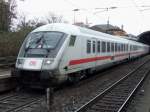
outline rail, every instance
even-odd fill
[[[0,98],[0,106],[4,108],[0,108],[0,111],[3,112],[16,112],[21,110],[27,107],[28,106],[32,105],[33,104],[41,101],[42,98],[43,100],[43,95],[39,94],[33,94],[23,93],[17,92],[19,93],[14,93],[10,95],[8,95],[2,98]]]
[[[150,61],[147,61],[145,62],[139,66],[134,70],[129,73],[125,76],[112,85],[101,93],[99,94],[91,100],[76,110],[75,112],[85,112],[89,110],[100,111],[110,111],[121,112],[133,95],[134,93],[140,85],[142,83],[149,72],[149,71],[148,67],[142,68]],[[135,74],[135,77],[138,77],[137,79],[136,78],[132,78],[132,82],[131,79],[129,83],[128,79],[132,76],[134,76]],[[132,86],[132,90],[129,90],[129,89],[131,85],[134,85],[134,89]],[[131,84],[136,81],[133,80],[139,80],[135,83],[137,84]],[[119,95],[120,96],[119,99],[116,100],[116,99]],[[136,74],[138,74],[140,77],[141,75],[140,79]],[[146,72],[144,73],[140,73],[141,71]],[[120,89],[119,87],[120,85]],[[150,63],[149,64],[150,66]],[[123,92],[120,92],[121,91]]]

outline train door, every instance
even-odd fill
[[[92,38],[91,42],[92,40],[92,51],[91,49],[92,53],[91,54],[94,61],[93,62],[93,67],[95,68],[96,67],[96,63],[97,59],[96,61],[97,53],[97,46],[96,48],[97,44],[97,39],[96,38]]]
[[[115,49],[115,43],[113,42],[112,41],[110,45],[111,47],[111,53],[112,61],[114,61]]]

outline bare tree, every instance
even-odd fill
[[[63,20],[63,16],[61,14],[60,16],[55,14],[56,13],[51,12],[50,11],[46,17],[47,24],[48,23],[60,23],[65,22]]]
[[[23,14],[18,17],[18,21],[19,21],[17,26],[17,30],[31,29],[34,29],[35,28],[43,25],[47,23],[43,21],[38,20],[40,19],[38,18],[34,18],[29,20],[28,18],[27,20],[27,15]]]
[[[19,22],[17,27],[19,28],[17,29],[23,29],[30,26],[30,21],[28,21],[26,16],[24,15],[26,14],[23,14],[19,16],[18,19]]]
[[[50,12],[47,17],[41,20],[38,18],[34,18],[31,20],[27,19],[27,15],[23,14],[18,17],[18,21],[19,21],[17,26],[17,30],[21,30],[28,29],[28,28],[33,29],[40,26],[44,25],[48,23],[60,23],[64,22],[62,23],[67,23],[67,22],[63,20],[63,16],[59,16],[54,13]]]
[[[30,21],[30,26],[32,26],[34,28],[47,24],[46,23],[45,21],[41,21],[39,18],[35,18],[31,20]]]

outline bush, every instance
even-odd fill
[[[16,32],[0,32],[0,57],[11,56],[17,56],[18,52],[25,37],[31,30],[32,29],[28,30],[30,29],[22,31]]]

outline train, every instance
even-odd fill
[[[58,85],[63,83],[67,81],[75,83],[83,77],[92,73],[95,71],[103,69],[107,67],[115,65],[126,60],[129,60],[147,54],[149,51],[149,46],[138,42],[122,38],[108,34],[81,27],[69,24],[61,23],[51,23],[53,24],[48,24],[37,28],[28,34],[23,43],[20,49],[15,66],[15,71],[11,74],[16,78],[20,85],[43,87],[47,87],[51,85]]]

